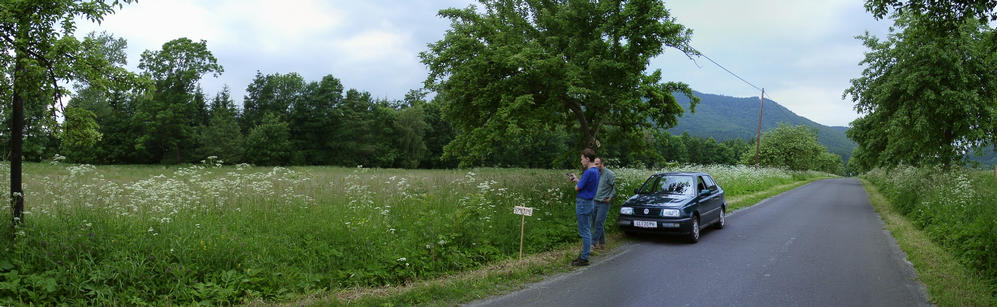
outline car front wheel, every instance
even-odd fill
[[[689,242],[692,243],[697,243],[700,237],[700,229],[699,218],[698,216],[694,216],[692,220],[692,225],[690,233],[688,237]]]

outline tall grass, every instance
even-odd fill
[[[534,215],[527,218],[525,253],[548,251],[561,243],[576,241],[572,185],[563,175],[565,171],[524,169],[420,170],[319,167],[266,168],[208,163],[183,167],[26,164],[25,177],[26,222],[12,229],[9,209],[1,210],[0,234],[13,240],[4,245],[0,265],[0,305],[26,304],[117,305],[206,303],[221,304],[261,299],[273,300],[349,287],[397,285],[471,269],[518,255],[520,217],[512,214],[513,205],[535,207]],[[824,174],[719,166],[686,166],[665,170],[617,169],[619,191],[616,206],[652,173],[660,171],[703,171],[713,174],[730,197]],[[0,184],[6,190],[10,184],[2,177]]]
[[[942,246],[951,253],[964,265],[980,272],[990,285],[992,294],[997,296],[997,183],[990,172],[981,172],[958,168],[947,170],[939,168],[918,168],[902,166],[892,169],[876,169],[863,176],[878,187],[900,213],[908,217],[915,226],[925,231],[932,240]]]

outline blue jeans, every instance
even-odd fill
[[[605,239],[604,226],[610,206],[609,202],[594,201],[594,216],[595,220],[592,229],[592,239],[593,243],[596,243],[601,245],[605,245]]]
[[[579,258],[588,260],[590,255],[592,242],[591,231],[591,224],[592,214],[594,210],[594,201],[578,198],[576,198],[576,214],[578,226],[578,233],[582,239],[583,247]]]

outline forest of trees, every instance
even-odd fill
[[[181,38],[164,43],[161,49],[142,52],[136,71],[127,70],[127,40],[104,33],[91,33],[77,44],[82,56],[73,58],[75,64],[100,68],[90,73],[75,73],[60,79],[71,83],[72,91],[57,90],[69,101],[62,107],[62,101],[35,94],[24,106],[23,158],[27,161],[44,161],[60,155],[75,163],[104,164],[166,164],[197,163],[208,158],[228,164],[247,163],[258,165],[325,165],[404,168],[446,168],[473,166],[552,168],[577,167],[577,150],[592,145],[615,166],[655,167],[671,163],[738,164],[744,153],[753,151],[753,140],[732,139],[718,142],[711,138],[669,134],[665,129],[676,126],[677,118],[698,101],[686,84],[673,82],[659,83],[659,72],[636,79],[618,93],[583,102],[578,99],[600,93],[599,73],[583,84],[549,84],[556,87],[569,86],[578,93],[558,98],[574,106],[562,110],[558,102],[533,110],[493,110],[490,114],[519,114],[512,117],[470,119],[465,115],[477,112],[453,98],[468,99],[493,107],[492,101],[473,100],[490,95],[467,94],[438,77],[450,68],[441,68],[429,77],[426,89],[413,89],[401,99],[376,98],[361,89],[348,89],[332,73],[317,80],[306,80],[296,72],[257,72],[239,105],[227,87],[217,93],[206,93],[199,84],[203,77],[225,73],[205,42]],[[615,38],[653,35],[656,40],[679,39],[672,45],[688,39],[689,32],[665,19],[672,29],[631,29]],[[4,154],[14,152],[10,142],[12,113],[8,104],[0,104],[0,149]],[[536,102],[537,93],[502,98],[500,104]],[[572,6],[563,13],[588,14],[607,7]],[[443,51],[432,49],[420,55],[432,67]],[[624,65],[620,74],[645,74],[644,67]],[[667,12],[631,11],[650,21]],[[634,62],[631,56],[641,60],[642,53],[605,61]],[[448,11],[453,19],[470,18],[465,11]],[[647,53],[661,53],[661,44],[649,44]],[[613,55],[617,43],[595,51]],[[509,86],[533,90],[531,80],[524,85]],[[683,107],[673,97],[687,95]],[[489,124],[488,131],[478,129]]]
[[[29,108],[26,113],[24,156],[27,161],[46,161],[58,154],[78,163],[105,164],[159,164],[196,163],[210,156],[229,164],[245,162],[260,165],[326,165],[411,168],[451,168],[457,166],[457,158],[443,156],[443,148],[454,139],[454,128],[443,116],[438,103],[428,98],[425,90],[412,90],[401,100],[375,99],[369,92],[345,88],[339,79],[330,74],[319,80],[306,80],[297,73],[258,73],[249,85],[241,107],[232,99],[228,87],[213,95],[205,93],[198,83],[204,75],[224,72],[203,41],[197,42],[182,38],[165,43],[162,50],[143,52],[139,72],[124,86],[111,87],[78,82],[65,110],[82,114],[70,118],[89,117],[94,124],[92,142],[67,142],[50,119],[51,113],[42,107]],[[722,142],[684,135],[675,136],[661,130],[646,129],[643,138],[637,139],[609,131],[601,153],[619,165],[652,167],[669,163],[736,164],[752,143],[739,139]],[[576,140],[565,129],[553,129],[530,139],[515,140],[499,145],[502,153],[492,156],[475,166],[527,167],[574,167]],[[124,67],[126,40],[105,34],[91,34],[88,39],[98,44],[106,57],[116,65]],[[634,151],[633,141],[653,144],[653,150]],[[64,126],[87,124],[85,120],[78,123],[66,121]],[[5,116],[3,139],[9,135]],[[66,131],[88,131],[84,129],[62,128]]]
[[[58,154],[78,163],[105,164],[159,164],[196,163],[210,156],[229,164],[245,162],[260,165],[324,165],[413,168],[451,168],[457,166],[457,159],[444,157],[442,148],[453,140],[454,132],[449,121],[443,118],[438,103],[428,99],[425,90],[412,90],[401,100],[376,99],[368,92],[355,89],[346,90],[340,80],[330,74],[317,81],[306,80],[297,73],[258,73],[247,87],[242,107],[236,104],[227,88],[213,95],[206,94],[198,84],[202,76],[223,71],[204,43],[182,38],[165,43],[162,50],[143,53],[140,72],[131,77],[141,80],[108,91],[86,82],[77,83],[65,112],[80,112],[93,118],[97,135],[92,143],[70,143],[61,138],[44,108],[31,108],[26,114],[25,160],[45,161]],[[735,164],[752,143],[738,139],[722,142],[683,135],[675,136],[661,130],[648,129],[643,140],[607,140],[602,154],[623,166],[657,166],[666,163]],[[535,139],[511,141],[501,145],[503,154],[492,156],[477,166],[526,167],[574,167],[574,140],[567,130],[559,129],[542,133]],[[98,43],[107,57],[116,65],[125,66],[126,40],[105,34],[91,34],[89,38]],[[628,150],[627,141],[649,141],[656,150],[639,152]],[[1,137],[7,138],[9,129],[5,116]],[[198,59],[181,63],[177,59]]]
[[[444,154],[444,147],[454,140],[456,133],[435,99],[429,99],[427,90],[412,90],[402,100],[375,99],[369,92],[345,88],[339,79],[330,74],[319,80],[306,80],[297,73],[257,73],[248,87],[241,107],[235,102],[227,87],[218,93],[208,94],[198,85],[202,76],[224,72],[203,41],[197,42],[180,37],[164,44],[161,50],[143,52],[139,66],[141,71],[124,73],[109,83],[94,84],[84,79],[76,84],[64,112],[73,114],[59,127],[51,118],[53,114],[42,105],[33,105],[26,111],[24,157],[28,161],[45,161],[59,154],[76,163],[105,164],[159,164],[198,163],[210,156],[227,164],[248,163],[259,165],[324,165],[407,168],[452,168],[458,166],[458,158]],[[738,164],[743,153],[754,149],[753,142],[739,139],[718,142],[713,139],[671,134],[662,129],[647,128],[635,136],[609,127],[599,151],[615,165],[653,167],[669,163]],[[523,167],[575,167],[577,140],[564,126],[555,126],[532,137],[493,144],[498,150],[472,166]],[[106,34],[89,34],[87,41],[96,45],[106,59],[117,67],[124,67],[126,40]],[[9,132],[6,115],[0,138],[7,139]],[[61,131],[87,134],[74,138],[65,138]],[[5,140],[0,145],[8,153]]]

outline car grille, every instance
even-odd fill
[[[660,209],[656,208],[634,208],[634,215],[640,217],[650,217],[648,216],[660,217]],[[647,213],[645,214],[645,210],[647,210]]]

